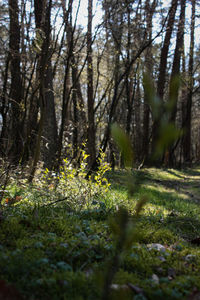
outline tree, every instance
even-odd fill
[[[56,135],[57,133],[56,128],[55,113],[53,92],[52,75],[52,71],[50,61],[51,61],[50,40],[51,28],[50,26],[51,18],[52,0],[47,1],[44,0],[34,2],[35,13],[35,17],[36,29],[38,34],[41,41],[41,49],[38,58],[38,65],[37,67],[38,71],[39,93],[39,97],[40,117],[38,133],[36,146],[34,154],[33,164],[31,170],[29,180],[31,182],[33,178],[37,165],[39,159],[41,142],[43,131],[44,133],[43,150],[44,162],[46,167],[51,168],[53,165],[55,154],[55,149]],[[44,144],[45,143],[49,146],[44,149]]]
[[[155,154],[156,150],[158,137],[159,133],[158,132],[161,125],[161,120],[163,113],[163,104],[164,90],[166,81],[167,61],[170,43],[172,33],[175,20],[175,16],[177,8],[178,2],[178,0],[172,0],[168,15],[168,21],[166,27],[166,32],[161,52],[160,60],[158,77],[157,86],[157,94],[160,100],[160,106],[161,110],[159,115],[155,116],[154,121],[153,119],[152,134],[152,146],[151,155],[153,164],[160,164],[160,158],[155,158]]]
[[[22,85],[20,59],[20,32],[19,15],[19,11],[18,0],[9,0],[9,15],[10,19],[9,42],[9,59],[11,74],[11,84],[10,88],[9,99],[11,110],[11,122],[9,134],[9,142],[10,146],[8,155],[12,162],[17,165],[20,160],[23,148],[23,139],[22,116],[22,105],[21,107],[22,99]]]
[[[59,170],[63,157],[69,157],[76,166],[79,161],[79,149],[85,144],[91,173],[98,165],[99,158],[103,150],[114,168],[115,163],[122,166],[120,156],[112,141],[110,129],[113,122],[119,123],[126,131],[134,146],[136,163],[160,165],[164,162],[169,166],[175,165],[179,154],[180,160],[191,162],[193,155],[200,156],[194,151],[198,146],[194,139],[198,134],[197,126],[199,82],[198,53],[195,58],[195,16],[198,1],[171,0],[169,8],[164,1],[152,0],[106,0],[102,0],[103,21],[93,28],[94,9],[92,0],[88,0],[86,10],[88,14],[87,26],[83,27],[80,23],[80,0],[74,5],[75,1],[33,0],[4,0],[0,7],[0,15],[4,17],[0,26],[0,81],[2,86],[0,108],[0,157],[8,157],[14,165],[32,164],[29,181],[32,181],[39,159],[46,168]],[[157,146],[157,139],[163,133],[159,130],[164,120],[183,129],[185,135],[166,148],[165,154],[151,160]],[[148,101],[148,96],[142,86],[143,73],[147,73],[156,83],[156,92],[155,103]],[[190,27],[190,46],[189,55],[184,58],[184,33],[189,32],[189,23],[185,21],[185,10],[192,7],[192,17]],[[174,93],[171,87],[177,74],[182,80],[182,85]],[[152,108],[157,102],[158,113]],[[155,39],[162,34],[163,41]]]
[[[183,115],[183,119],[182,126],[185,132],[184,131],[184,136],[182,140],[184,162],[191,162],[191,128],[192,108],[192,101],[193,93],[194,81],[193,76],[194,76],[193,72],[194,54],[195,26],[195,16],[196,0],[192,0],[192,11],[191,15],[190,34],[190,45],[189,58],[188,79],[188,83],[187,96],[186,100],[184,104]]]
[[[142,164],[147,163],[148,165],[149,159],[149,154],[150,134],[150,106],[148,100],[148,95],[144,94],[144,102],[143,123],[143,137],[142,144],[143,160]],[[147,40],[151,40],[152,38],[152,30],[153,24],[152,26],[153,16],[157,5],[157,1],[155,0],[151,3],[147,0],[145,3],[146,24],[147,29]],[[150,75],[149,76],[153,78],[153,60],[152,45],[150,45],[145,51],[144,56],[145,54],[145,66],[144,64],[145,72]]]
[[[1,38],[0,40],[0,44],[1,72],[0,71],[1,76],[0,80],[2,84],[2,88],[0,105],[1,123],[0,147],[0,153],[2,157],[7,155],[6,154],[6,150],[8,147],[8,137],[7,122],[8,106],[9,108],[8,101],[9,103],[8,94],[8,86],[9,64],[10,59],[9,50],[9,46],[7,41],[7,37],[9,33],[9,29],[7,28],[5,20],[3,21],[3,15],[5,19],[8,14],[9,9],[4,4],[0,4],[0,15],[2,22],[0,26],[0,34]]]
[[[87,141],[87,149],[89,157],[89,168],[91,168],[96,158],[95,130],[94,115],[94,101],[93,80],[93,63],[92,54],[93,56],[92,47],[92,10],[93,0],[88,0],[88,14],[87,45],[87,112],[88,120]]]
[[[180,68],[181,54],[183,50],[184,35],[185,21],[185,12],[186,4],[184,0],[182,0],[181,3],[181,8],[178,27],[176,39],[176,43],[174,56],[171,75],[169,87],[169,105],[171,112],[170,110],[169,122],[175,126],[177,110],[177,106],[179,90],[179,87],[174,88],[174,81],[176,81],[178,77],[179,79],[180,77]],[[166,154],[167,160],[165,160],[165,164],[171,167],[175,165],[174,152],[176,148],[177,144],[177,141],[175,141],[174,144],[170,145],[166,152]]]

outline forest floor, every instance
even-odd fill
[[[18,201],[12,201],[8,197],[4,199],[0,217],[0,299],[11,300],[19,299],[38,300],[52,299],[89,300],[132,299],[137,300],[154,299],[200,299],[200,168],[181,170],[151,168],[133,172],[132,178],[139,178],[130,197],[127,186],[129,180],[125,171],[109,172],[107,178],[111,184],[108,191],[102,196],[97,196],[84,206],[81,201],[87,191],[79,195],[80,189],[84,186],[79,184],[79,191],[71,190],[76,197],[70,197],[71,201],[59,201],[51,205],[48,198],[53,194],[51,183],[47,194],[41,187],[34,190],[25,184],[11,183],[7,189],[12,194],[13,190]],[[137,203],[141,204],[141,211],[137,217]],[[77,198],[79,202],[74,205]],[[123,206],[124,210],[119,208]]]

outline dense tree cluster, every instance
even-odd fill
[[[169,1],[151,0],[103,0],[101,4],[103,18],[94,26],[94,0],[59,0],[4,0],[1,5],[0,45],[1,91],[0,114],[0,156],[14,165],[31,165],[30,182],[33,177],[39,161],[43,161],[44,167],[51,169],[58,168],[62,162],[63,157],[68,156],[78,162],[80,149],[85,146],[89,157],[88,161],[90,168],[95,168],[101,151],[106,152],[108,161],[114,166],[123,163],[113,143],[110,132],[110,127],[113,122],[118,122],[129,135],[135,151],[135,161],[139,164],[164,164],[169,167],[200,160],[199,81],[199,46],[196,41],[199,4],[197,0],[173,0]],[[154,156],[164,119],[170,124],[182,130],[182,134],[176,136],[159,157]],[[80,1],[87,1],[88,23],[87,28],[80,25]],[[154,86],[149,90],[144,88],[144,74],[148,85]],[[174,84],[179,78],[179,84]]]

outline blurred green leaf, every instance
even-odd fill
[[[172,112],[173,109],[177,101],[178,97],[178,93],[180,85],[180,76],[177,75],[173,77],[170,83],[169,92],[169,101],[167,101],[166,106],[166,111],[171,112]]]
[[[150,103],[152,103],[155,97],[156,96],[155,91],[154,85],[150,77],[147,73],[144,73],[143,76],[143,83],[145,94],[145,95],[149,96],[147,98]]]
[[[148,74],[144,73],[143,76],[143,82],[145,97],[145,99],[151,108],[151,110],[153,117],[154,120],[159,118],[162,111],[163,104],[161,100],[157,97],[154,85],[152,80],[149,76]]]
[[[159,156],[162,155],[164,149],[168,148],[171,145],[182,135],[182,131],[181,130],[176,128],[176,126],[172,123],[167,123],[163,122],[163,124],[161,124],[160,130],[160,134],[159,138],[157,142],[157,150],[155,154],[155,155]]]
[[[133,151],[130,140],[126,133],[116,124],[113,124],[111,128],[111,132],[114,139],[122,154],[123,159],[124,161],[125,167],[132,167],[133,163]]]

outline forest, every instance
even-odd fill
[[[143,300],[152,299],[200,299],[200,149],[200,0],[192,0],[2,0],[0,4],[0,259],[0,299],[10,300],[25,299],[35,300],[42,299],[96,300],[125,299]]]

